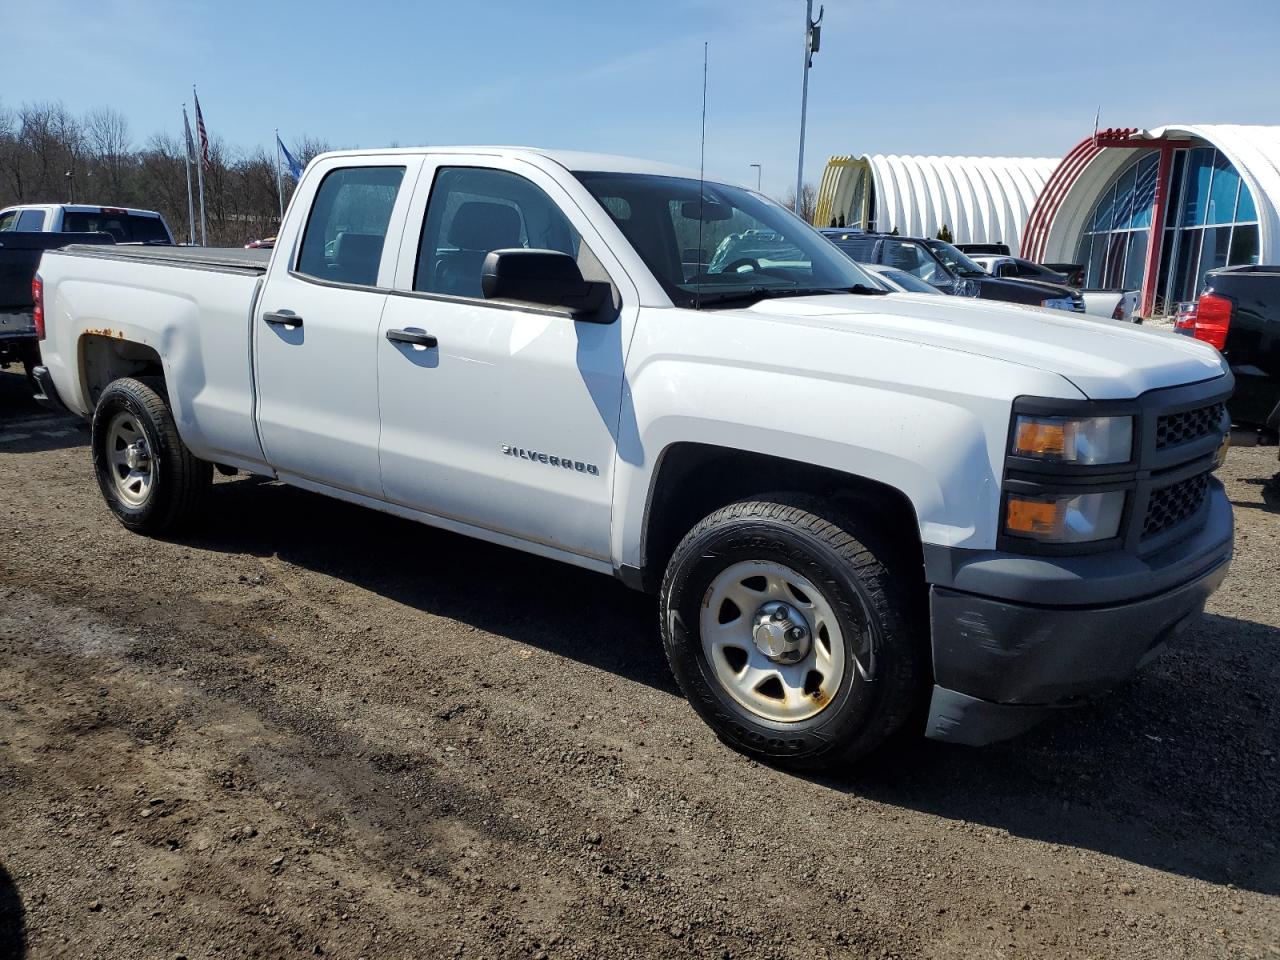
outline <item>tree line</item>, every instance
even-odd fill
[[[34,102],[11,108],[0,102],[0,207],[30,203],[89,203],[156,210],[163,215],[178,242],[186,242],[189,235],[185,149],[182,135],[156,134],[135,142],[127,117],[107,106],[77,116],[59,102]],[[210,134],[210,167],[204,171],[208,243],[213,246],[239,246],[251,239],[274,235],[280,222],[275,156],[265,148],[239,149]],[[330,145],[314,138],[303,138],[290,146],[295,157],[304,164]],[[286,170],[282,178],[286,205],[295,183]],[[195,198],[196,235],[199,242],[199,198]],[[191,181],[196,192],[194,166]]]

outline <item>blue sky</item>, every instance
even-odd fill
[[[341,146],[436,143],[520,143],[630,154],[697,166],[703,40],[710,41],[707,173],[754,183],[750,162],[763,163],[765,191],[777,195],[794,183],[800,88],[803,0],[653,0],[585,3],[574,0],[471,0],[464,2],[361,0],[208,0],[0,0],[9,50],[49,50],[45,55],[0,58],[0,105],[13,108],[25,101],[61,100],[76,113],[107,104],[127,115],[135,141],[181,128],[180,109],[196,80],[210,131],[234,146],[268,145],[277,126],[287,142],[308,134]],[[1166,122],[1280,123],[1280,0],[827,0],[822,49],[811,73],[806,178],[816,182],[832,153],[955,153],[1059,156],[1089,130],[1100,105],[1103,125],[1153,126]]]

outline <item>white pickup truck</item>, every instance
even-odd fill
[[[1216,350],[1190,339],[1063,313],[959,298],[886,293],[818,233],[760,194],[667,167],[613,157],[509,148],[428,148],[323,154],[307,167],[271,252],[87,247],[48,252],[40,265],[41,383],[47,398],[93,420],[92,453],[103,496],[124,525],[146,534],[170,530],[199,517],[216,466],[244,471],[587,568],[659,594],[661,633],[673,672],[693,707],[734,748],[805,768],[849,762],[905,729],[972,745],[1019,733],[1056,707],[1088,699],[1119,682],[1196,616],[1225,576],[1232,550],[1232,508],[1212,472],[1224,453],[1231,374]]]

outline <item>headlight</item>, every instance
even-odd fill
[[[1042,300],[1040,305],[1045,308],[1072,311],[1075,309],[1073,299],[1069,298],[1051,298]]]
[[[1048,543],[1079,543],[1110,539],[1118,535],[1125,502],[1125,491],[1118,490],[1099,493],[1069,494],[1038,496],[1009,495],[1006,500],[1004,528],[1008,535],[1029,538]]]
[[[1017,415],[1016,419],[1011,454],[1050,462],[1085,465],[1117,464],[1126,463],[1131,459],[1133,438],[1133,420],[1132,416],[1075,418]]]

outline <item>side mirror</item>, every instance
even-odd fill
[[[997,266],[996,273],[996,277],[1017,277],[1017,268],[1015,264],[1009,263],[1002,263]]]
[[[585,281],[574,258],[562,252],[537,249],[512,248],[492,251],[486,255],[482,267],[481,286],[485,298],[517,301],[567,309],[574,316],[595,314],[608,303],[611,288],[607,283]]]

